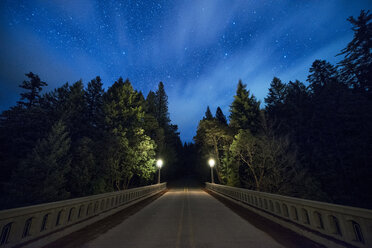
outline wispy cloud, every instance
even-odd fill
[[[294,65],[286,70],[283,71],[278,75],[284,82],[293,81],[297,79],[303,82],[305,82],[310,68],[313,62],[318,59],[322,60],[326,60],[331,63],[335,64],[343,57],[335,57],[347,44],[352,38],[352,34],[348,34],[320,48],[304,58],[300,60]]]
[[[184,140],[192,137],[195,132],[198,123],[194,121],[201,119],[208,105],[215,110],[219,105],[227,116],[229,113],[229,106],[233,100],[238,80],[242,79],[243,83],[247,84],[247,87],[262,103],[267,93],[271,81],[274,76],[279,76],[285,81],[306,78],[307,72],[313,60],[317,58],[331,59],[346,43],[350,36],[343,36],[330,44],[326,44],[314,52],[304,57],[297,58],[294,63],[289,63],[284,60],[281,51],[276,50],[273,46],[276,38],[283,34],[283,30],[293,28],[293,23],[299,18],[299,14],[303,16],[310,15],[310,11],[305,13],[297,13],[286,19],[280,22],[277,22],[259,36],[255,43],[236,52],[210,69],[205,71],[199,78],[188,81],[175,83],[177,86],[169,91],[170,110],[172,118],[179,126],[182,131],[181,135]],[[320,26],[327,20],[324,18],[319,18],[319,22],[315,26]],[[308,31],[309,27],[302,28],[301,26],[297,26],[303,33]],[[282,68],[281,63],[287,65]]]

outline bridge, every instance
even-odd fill
[[[301,199],[208,183],[201,187],[186,181],[169,187],[164,183],[131,189],[56,202],[0,211],[0,248],[17,247],[143,247],[341,247],[372,247],[372,211],[370,210]]]

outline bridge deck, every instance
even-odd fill
[[[179,247],[255,247],[283,247],[270,236],[252,225],[247,221],[243,219],[217,200],[201,189],[183,187],[185,188],[172,189],[156,200],[145,207],[140,211],[98,237],[85,243],[83,247],[87,248],[100,247]]]

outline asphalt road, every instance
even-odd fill
[[[178,185],[121,223],[96,238],[89,241],[82,246],[86,248],[107,247],[113,248],[118,247],[128,247],[132,248],[139,247],[143,248],[148,247],[170,247],[174,248],[189,247],[205,248],[221,247],[225,248],[244,247],[260,248],[283,247],[270,236],[264,232],[258,229],[247,221],[236,214],[220,202],[199,188],[185,184],[183,185]]]

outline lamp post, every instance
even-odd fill
[[[156,165],[158,169],[158,184],[160,184],[160,171],[163,164],[163,161],[160,159],[158,159],[156,163]]]
[[[211,183],[214,183],[213,168],[215,164],[215,160],[211,158],[212,159],[209,159],[208,163],[211,169]]]

